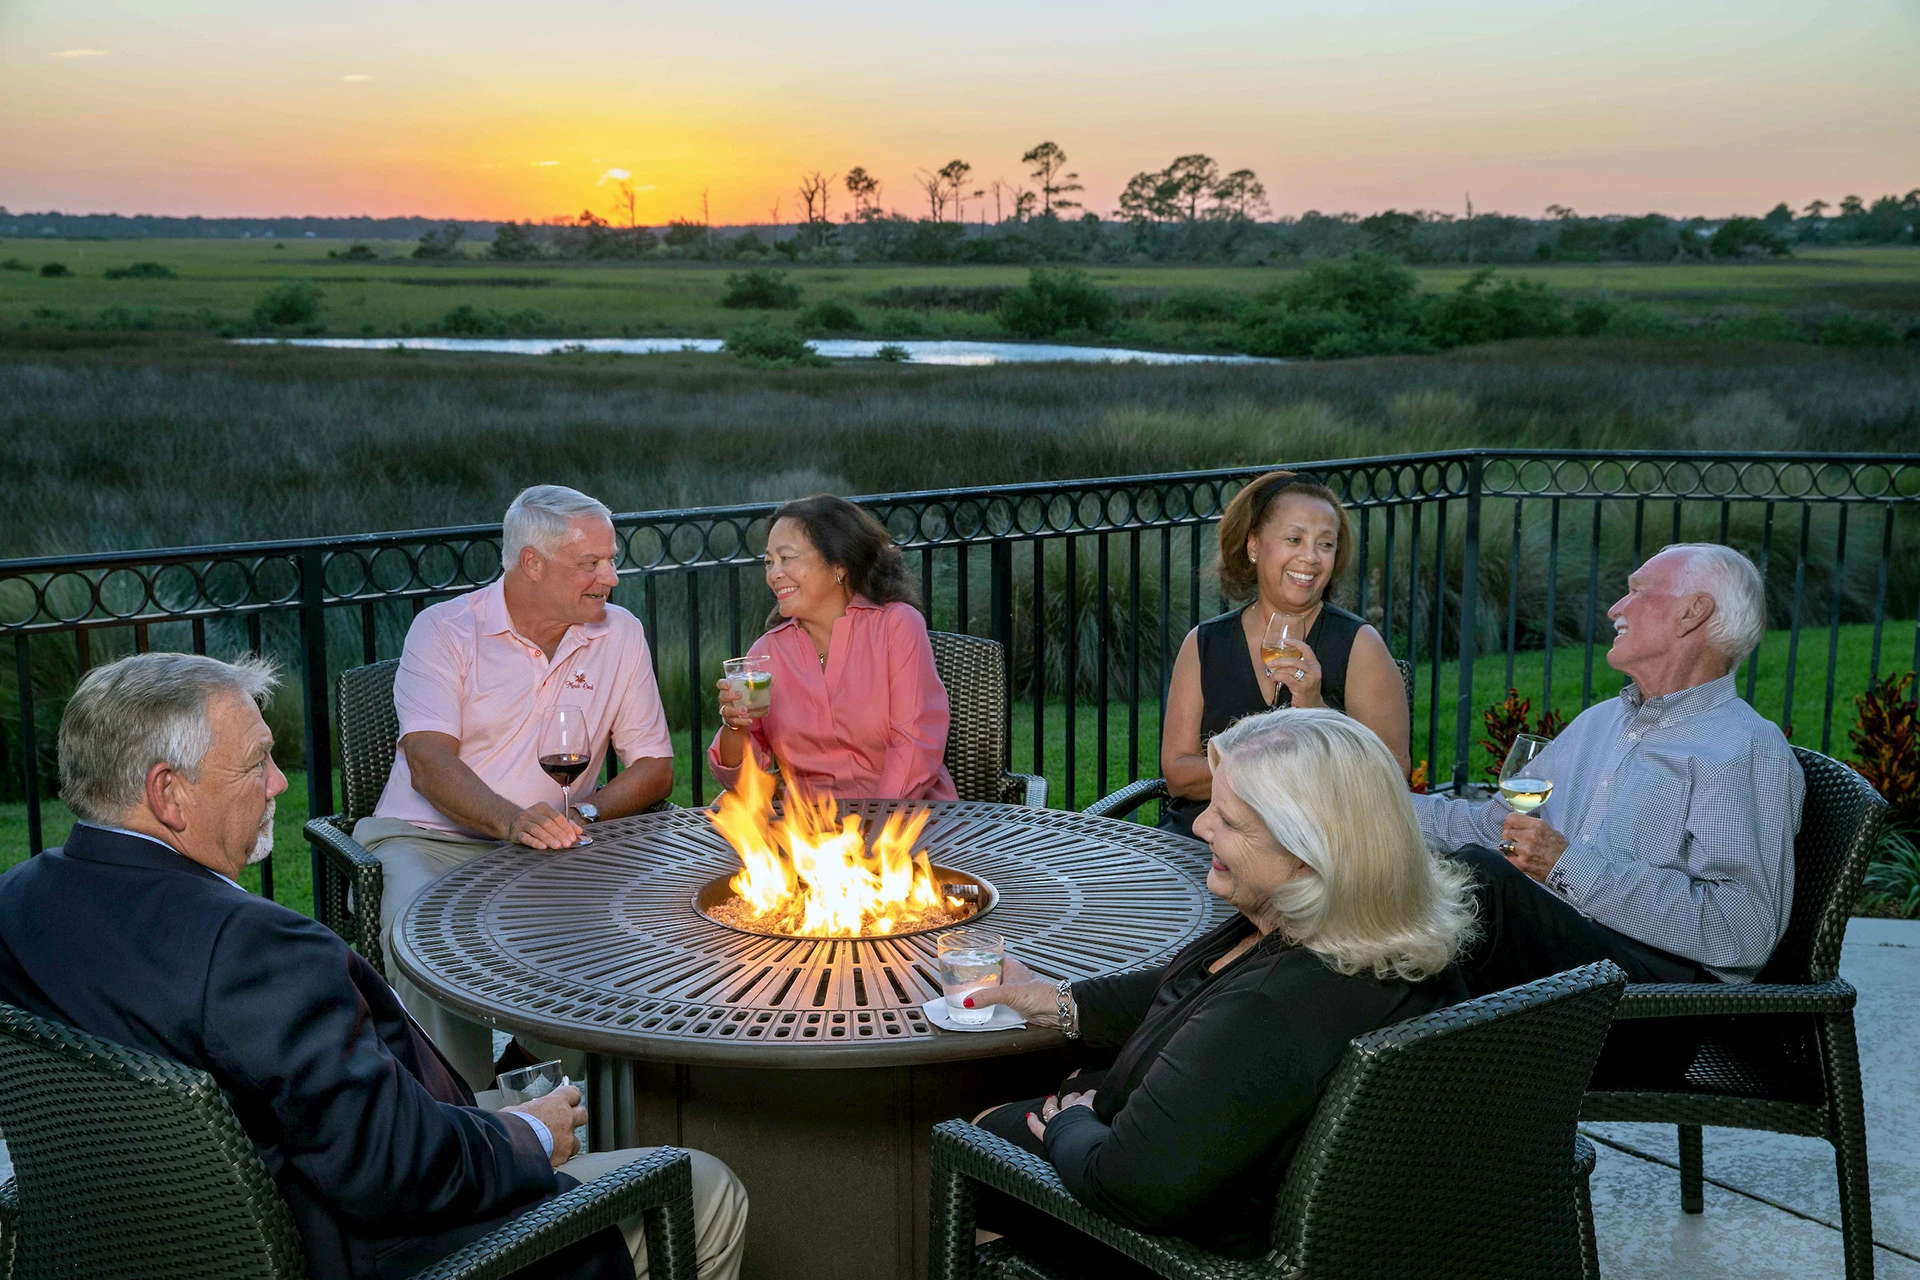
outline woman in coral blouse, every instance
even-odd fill
[[[722,727],[708,750],[709,768],[722,785],[735,786],[748,749],[765,770],[777,759],[786,784],[813,795],[950,800],[957,794],[943,759],[949,725],[949,698],[937,675],[927,629],[901,555],[883,526],[863,509],[832,495],[818,495],[786,504],[774,514],[765,559],[766,582],[777,600],[766,631],[749,652],[768,656],[773,679],[769,711],[751,720],[725,680],[718,682]]]

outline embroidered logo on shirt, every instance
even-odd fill
[[[592,691],[595,687],[588,681],[587,674],[584,669],[577,669],[565,683],[564,688]]]

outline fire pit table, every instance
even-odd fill
[[[935,1122],[1042,1090],[1085,1056],[1050,1029],[950,1033],[931,1025],[921,1006],[940,994],[933,933],[849,939],[782,938],[739,932],[701,912],[717,880],[739,869],[739,858],[699,810],[674,810],[595,825],[592,846],[555,854],[506,845],[448,872],[410,905],[394,934],[395,963],[421,988],[446,1005],[487,1023],[586,1051],[594,1149],[667,1143],[707,1150],[733,1167],[751,1194],[746,1274],[753,1277],[906,1277],[924,1272],[930,1129]],[[913,805],[931,813],[920,843],[934,865],[983,883],[986,907],[969,921],[1006,936],[1008,949],[1048,979],[1075,978],[1162,963],[1230,910],[1203,888],[1208,856],[1196,842],[1131,823],[1015,806],[951,802]],[[908,802],[851,801],[841,807],[874,827]]]

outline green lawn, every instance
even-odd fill
[[[242,325],[259,296],[276,285],[303,280],[324,290],[326,332],[345,337],[435,332],[446,314],[460,305],[502,314],[539,312],[529,330],[550,334],[720,336],[752,314],[718,306],[730,266],[661,260],[622,264],[548,261],[505,263],[478,258],[447,264],[384,256],[377,262],[346,262],[324,256],[345,243],[305,239],[284,242],[185,240],[0,242],[0,260],[16,258],[31,270],[0,272],[0,328],[78,324],[206,331]],[[1920,248],[1806,249],[1790,260],[1676,264],[1550,263],[1499,267],[1502,274],[1537,279],[1571,295],[1597,288],[1691,313],[1736,308],[1834,303],[1920,309]],[[1019,285],[1027,279],[1026,267],[835,265],[786,268],[808,303],[830,299],[854,306],[869,333],[881,336],[1005,337],[995,317],[957,312],[881,311],[873,296],[898,285]],[[1299,268],[1130,266],[1088,268],[1098,284],[1150,300],[1175,289],[1202,286],[1253,293]],[[1170,323],[1138,318],[1124,321],[1114,341],[1194,349],[1231,348],[1236,332],[1229,324]],[[104,270],[147,260],[167,266],[178,279],[108,281]],[[1415,267],[1427,289],[1451,289],[1470,273],[1466,267]],[[55,260],[68,266],[69,277],[41,277],[37,268]],[[405,255],[412,245],[384,241],[373,246],[383,255]]]
[[[1125,702],[1108,704],[1108,773],[1103,786],[1098,767],[1098,708],[1083,702],[1076,708],[1074,808],[1081,808],[1128,781],[1128,714]],[[308,849],[300,830],[307,813],[306,774],[295,772],[277,806],[275,829],[275,898],[303,912],[312,911]],[[1825,629],[1802,631],[1794,679],[1795,743],[1818,749],[1828,647]],[[1863,625],[1841,628],[1831,755],[1846,760],[1853,755],[1846,734],[1854,719],[1853,695],[1866,686],[1873,628]],[[1788,633],[1776,630],[1761,646],[1754,702],[1761,711],[1777,721],[1785,702]],[[1044,775],[1049,779],[1051,807],[1066,807],[1065,706],[1053,699],[1044,714]],[[1572,717],[1580,708],[1583,679],[1583,651],[1566,647],[1554,653],[1554,705]],[[1157,777],[1159,752],[1158,707],[1150,676],[1144,672],[1136,776]],[[1494,654],[1475,662],[1473,739],[1481,737],[1478,711],[1499,701],[1505,690],[1505,654]],[[28,847],[25,804],[0,805],[0,869],[24,859]],[[1888,623],[1883,642],[1881,673],[1907,670],[1912,658],[1913,622]],[[1538,651],[1516,654],[1514,682],[1540,712],[1546,655]],[[1031,702],[1014,708],[1012,750],[1015,771],[1033,772],[1033,718]],[[1430,668],[1421,668],[1415,707],[1414,760],[1428,759],[1427,715]],[[684,730],[676,734],[677,779],[672,800],[682,806],[692,804],[689,737]],[[45,844],[58,845],[71,827],[72,817],[56,799],[43,804]],[[1614,696],[1623,682],[1596,652],[1593,679],[1594,700]],[[1443,716],[1434,777],[1445,783],[1451,776],[1453,737],[1451,722]],[[1458,678],[1457,663],[1441,665],[1442,710],[1452,705]],[[1474,780],[1485,778],[1485,753],[1474,749]],[[242,882],[258,890],[258,870],[249,868]],[[708,777],[704,795],[710,800],[715,792]],[[1746,677],[1744,667],[1738,678],[1744,694]]]

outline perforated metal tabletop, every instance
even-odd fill
[[[920,1006],[939,993],[934,935],[852,940],[774,939],[737,932],[698,913],[693,901],[705,884],[738,868],[738,859],[698,810],[675,810],[596,825],[591,847],[554,854],[506,845],[450,871],[414,900],[395,931],[395,960],[416,984],[446,1005],[486,1022],[599,1053],[660,1062],[782,1068],[908,1065],[1014,1053],[1062,1042],[1057,1032],[1034,1029],[989,1033],[950,1033],[930,1025]],[[1138,824],[1014,806],[950,802],[933,804],[922,844],[934,864],[982,877],[999,890],[998,904],[975,920],[1006,937],[1009,950],[1046,978],[1076,978],[1161,963],[1230,910],[1205,890],[1206,851],[1197,843]],[[855,801],[842,806],[876,823],[907,801]]]

